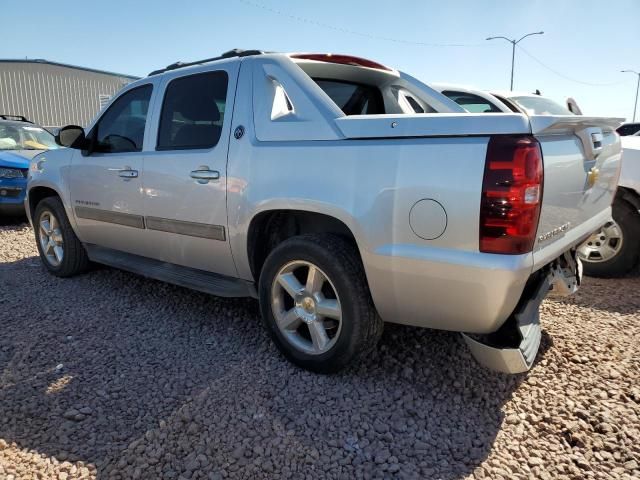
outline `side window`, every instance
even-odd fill
[[[204,149],[214,147],[220,139],[224,117],[228,82],[228,74],[222,70],[183,77],[172,80],[167,86],[161,113],[157,146],[157,150]]]
[[[442,93],[458,104],[470,113],[487,113],[502,112],[499,108],[485,99],[477,95],[465,92],[449,91],[443,91]]]
[[[94,140],[93,152],[107,153],[138,152],[142,150],[145,127],[150,99],[153,87],[149,84],[131,90],[124,94],[116,100],[99,120],[92,133]]]

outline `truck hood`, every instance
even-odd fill
[[[0,167],[15,168],[21,169],[25,169],[29,168],[30,159],[12,152],[0,152]]]

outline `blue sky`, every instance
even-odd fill
[[[2,18],[3,41],[0,45],[0,58],[39,58],[136,75],[145,75],[150,71],[178,60],[184,61],[214,56],[232,48],[253,48],[277,51],[310,51],[354,54],[372,59],[407,72],[426,82],[449,82],[489,89],[509,89],[511,45],[504,41],[484,41],[487,36],[498,35],[518,38],[528,32],[543,30],[545,35],[527,38],[520,44],[526,51],[516,50],[515,90],[532,91],[538,88],[545,95],[560,101],[573,95],[586,114],[631,117],[637,76],[619,73],[622,69],[640,70],[640,0],[533,0],[529,1],[485,0],[430,1],[424,0],[325,0],[318,2],[287,0],[111,0],[103,2],[32,0],[26,2],[5,0]],[[443,44],[460,44],[464,46],[436,46]]]

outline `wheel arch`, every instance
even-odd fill
[[[634,190],[626,187],[619,186],[616,192],[615,200],[623,200],[629,203],[635,208],[640,211],[640,194]]]
[[[28,192],[28,213],[33,222],[33,217],[35,210],[37,206],[43,199],[56,196],[62,199],[62,197],[58,191],[53,188],[48,186],[39,185],[30,188]]]
[[[330,233],[338,235],[353,243],[362,261],[361,255],[356,236],[350,227],[341,219],[329,214],[309,210],[295,209],[271,209],[259,212],[251,218],[247,232],[247,238],[246,253],[253,278],[257,281],[264,262],[271,251],[283,241],[294,236],[309,233]]]

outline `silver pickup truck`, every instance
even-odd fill
[[[57,142],[66,148],[43,153],[31,161],[26,205],[43,263],[52,274],[64,277],[84,272],[93,261],[216,295],[258,297],[266,329],[285,356],[300,366],[318,372],[333,372],[367,354],[379,339],[384,321],[461,332],[477,359],[489,367],[508,372],[523,372],[531,366],[540,344],[539,305],[548,293],[570,294],[582,278],[574,247],[607,222],[619,172],[620,146],[616,120],[573,116],[528,116],[516,113],[468,114],[454,102],[409,75],[365,59],[331,54],[268,54],[258,51],[233,51],[216,58],[166,67],[125,87],[88,128],[69,126],[59,130]]]

